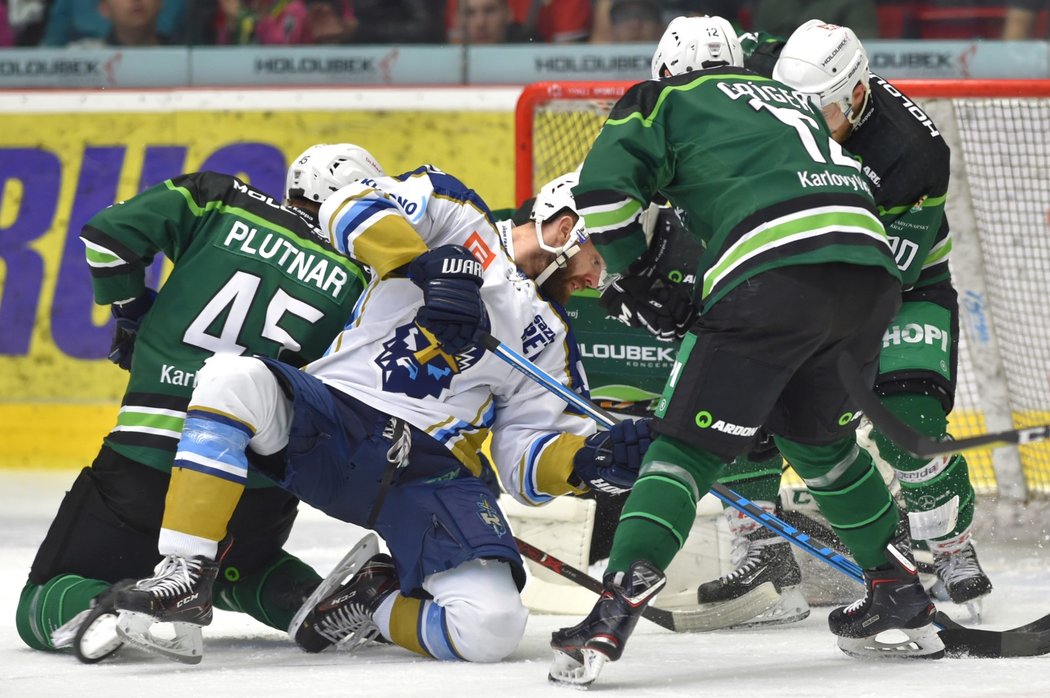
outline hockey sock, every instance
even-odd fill
[[[818,446],[799,443],[778,437],[777,441],[782,453],[803,480],[830,524],[851,552],[859,565],[868,570],[885,564],[884,548],[894,535],[899,519],[898,510],[870,455],[858,446],[854,438],[846,438],[827,445]]]
[[[685,543],[695,518],[696,504],[718,476],[724,465],[722,458],[710,452],[692,447],[678,440],[661,435],[654,440],[646,454],[640,475],[627,499],[613,542],[607,572],[626,571],[636,560],[645,560],[664,570]]]
[[[252,428],[228,416],[191,409],[187,415],[177,450],[166,500],[159,545],[162,554],[176,554],[186,557],[202,555],[215,559],[219,542],[226,536],[227,526],[245,486],[248,466],[245,451],[253,432]]]
[[[282,551],[281,555],[263,570],[242,577],[237,567],[223,565],[216,583],[215,606],[220,609],[245,613],[269,626],[282,631],[286,631],[293,617],[314,588],[321,582],[321,578],[315,570],[297,557]]]
[[[967,462],[961,454],[939,456],[930,460],[915,458],[878,432],[873,430],[872,435],[878,447],[880,456],[894,467],[907,509],[912,538],[918,540],[929,540],[931,549],[937,548],[937,542],[952,543],[969,529],[973,519],[975,499],[975,493],[970,480]],[[947,437],[947,414],[940,400],[934,396],[910,394],[899,394],[883,398],[883,404],[900,419],[926,436],[935,437]]]
[[[393,594],[383,602],[373,618],[383,635],[399,646],[421,655],[443,660],[457,660],[461,658],[455,649],[448,634],[444,608],[433,601],[406,597],[399,594]],[[388,629],[384,627],[383,617],[389,617]]]
[[[20,595],[16,611],[16,628],[20,637],[30,648],[40,650],[52,650],[51,633],[79,613],[90,607],[93,598],[110,587],[108,582],[90,579],[75,575],[62,575],[53,578],[41,586],[27,582]]]
[[[774,448],[771,456],[768,449],[763,453],[754,453],[738,457],[728,464],[726,470],[719,481],[739,494],[771,513],[779,496],[783,460],[779,452]],[[747,535],[764,528],[748,516],[726,505],[730,528],[734,535]]]

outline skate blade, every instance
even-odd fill
[[[78,635],[78,640],[73,643],[74,653],[79,661],[89,664],[96,663],[108,657],[121,648],[124,643],[119,634],[117,627],[118,616],[113,613],[105,613],[101,615]]]
[[[608,659],[606,655],[591,649],[582,649],[579,658],[560,650],[555,650],[553,659],[548,676],[550,683],[582,689],[587,689],[597,678]]]
[[[878,635],[861,638],[852,638],[838,637],[838,647],[846,654],[853,657],[865,659],[939,659],[945,656],[945,647],[934,626],[930,624],[916,629],[899,629],[885,633],[905,634],[906,639],[897,641],[887,638],[879,640]]]
[[[759,618],[764,614],[774,610],[781,598],[772,582],[765,582],[738,598],[723,602],[701,604],[693,608],[683,609],[672,609],[675,632],[705,632],[742,626]],[[808,616],[808,605],[805,612]]]
[[[86,621],[87,617],[91,614],[92,609],[88,608],[80,612],[64,624],[55,629],[51,635],[51,641],[53,649],[62,649],[71,647],[82,623]]]
[[[964,605],[970,617],[971,622],[976,625],[982,623],[983,609],[983,595],[982,597],[978,597],[967,602]]]
[[[199,664],[203,657],[203,646],[201,626],[184,622],[162,623],[147,615],[123,610],[117,618],[116,629],[121,640],[129,645],[150,653],[159,655],[177,662],[189,664]],[[173,637],[165,637],[154,633],[158,626],[167,626],[172,631]]]
[[[379,552],[378,539],[376,535],[370,532],[361,539],[344,557],[306,600],[293,617],[287,632],[294,643],[296,634],[306,617],[320,601],[341,585],[366,562]]]
[[[779,625],[785,625],[805,620],[810,614],[810,608],[800,588],[796,587],[786,587],[780,592],[778,600],[774,606],[767,610],[762,612],[752,620],[738,625],[737,628],[749,628]]]

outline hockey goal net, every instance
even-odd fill
[[[959,437],[1050,422],[1050,81],[899,81],[893,83],[920,105],[945,137],[952,151],[952,177],[947,206],[954,240],[951,264],[960,299],[961,327],[957,404],[951,418],[951,431]],[[516,109],[516,197],[523,202],[545,182],[580,165],[612,106],[632,82],[563,83],[537,83],[524,88]],[[1026,446],[968,453],[972,479],[978,492],[1017,502],[1050,495],[1050,441]]]

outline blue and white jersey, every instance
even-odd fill
[[[491,432],[494,463],[507,491],[526,504],[542,504],[554,496],[577,490],[567,483],[575,454],[595,428],[591,420],[567,408],[566,403],[478,346],[450,356],[413,321],[424,299],[421,289],[403,275],[403,267],[425,250],[454,243],[469,248],[484,268],[482,294],[491,324],[491,334],[572,389],[586,394],[586,381],[575,342],[561,310],[541,297],[534,282],[517,269],[483,200],[456,178],[427,166],[402,175],[362,181],[343,188],[326,200],[320,209],[320,228],[337,249],[373,267],[377,275],[362,295],[354,317],[323,357],[304,368],[330,386],[424,430],[451,450],[473,473],[480,473],[479,448]]]

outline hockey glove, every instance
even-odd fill
[[[681,338],[696,320],[697,312],[693,302],[692,291],[688,286],[642,276],[626,276],[612,283],[601,295],[600,304],[605,308],[608,315],[629,326],[644,328],[660,341],[671,342]]]
[[[629,490],[638,476],[643,457],[650,444],[649,419],[620,421],[607,431],[601,431],[587,438],[583,447],[574,455],[574,476],[592,489],[611,494],[620,494]]]
[[[142,317],[147,313],[156,297],[157,292],[147,288],[144,293],[132,300],[122,304],[111,304],[111,313],[115,320],[114,334],[107,358],[122,369],[130,371],[134,346]]]
[[[408,269],[409,278],[423,290],[424,301],[415,318],[417,324],[432,333],[445,350],[452,354],[459,354],[477,343],[480,332],[489,330],[489,321],[481,294],[483,267],[465,247],[457,245],[446,245],[428,251],[411,262]]]

